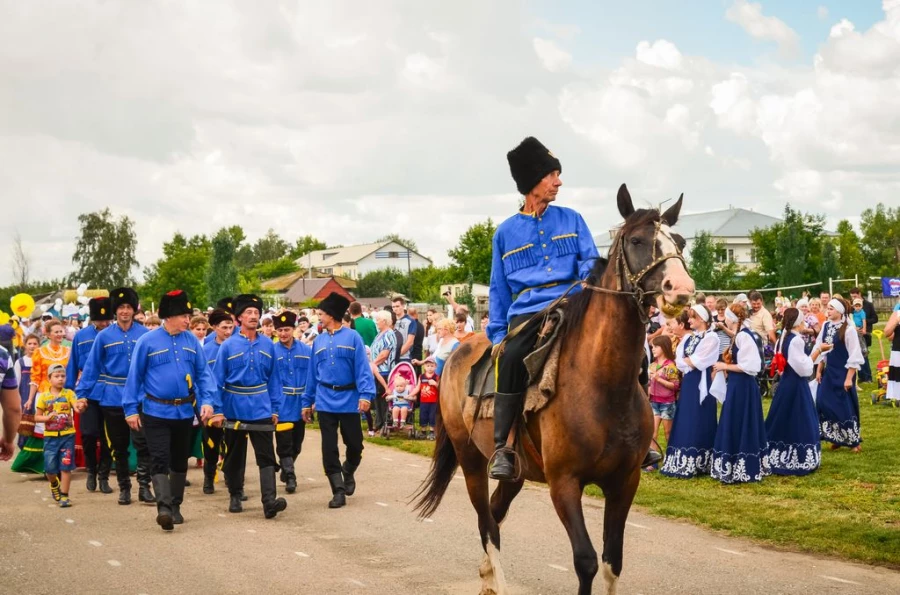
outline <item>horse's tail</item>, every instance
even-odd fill
[[[446,491],[454,476],[458,465],[457,456],[452,442],[443,424],[440,407],[437,407],[435,430],[436,437],[434,453],[430,470],[426,478],[413,497],[416,501],[414,509],[419,511],[419,518],[426,518],[431,516],[438,508]]]

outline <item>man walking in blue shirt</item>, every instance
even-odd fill
[[[312,349],[302,342],[295,339],[293,335],[296,325],[297,315],[289,311],[283,311],[273,317],[275,332],[279,340],[274,347],[276,360],[282,385],[282,394],[283,398],[279,414],[279,423],[284,424],[294,424],[291,428],[276,431],[276,451],[282,471],[281,480],[286,483],[286,491],[293,494],[297,487],[294,464],[300,453],[305,435],[305,425],[301,413],[301,399],[305,389]]]

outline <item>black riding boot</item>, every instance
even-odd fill
[[[494,430],[495,452],[493,456],[493,462],[488,475],[493,479],[508,481],[516,479],[514,459],[513,453],[508,450],[506,446],[510,432],[521,413],[523,393],[497,393],[494,397]]]
[[[660,462],[663,457],[661,453],[655,450],[651,446],[642,463],[641,462],[641,467],[645,467],[652,466]]]
[[[294,493],[297,488],[297,481],[295,471],[293,458],[289,457],[285,457],[280,460],[281,472],[284,478],[286,486],[285,488],[288,493]]]
[[[158,514],[156,520],[157,524],[165,531],[172,531],[174,528],[174,523],[172,507],[172,493],[170,481],[168,475],[164,474],[157,474],[152,477],[152,482],[156,493],[158,497],[156,502]]]
[[[139,501],[144,503],[151,504],[156,502],[156,499],[150,487],[151,483],[151,479],[149,471],[149,461],[142,461],[140,457],[139,457],[136,469],[136,474],[139,487]]]
[[[242,512],[242,501],[246,499],[243,495],[244,469],[229,474],[225,477],[230,496],[229,512],[234,513],[238,513]]]
[[[204,466],[204,480],[202,489],[204,494],[213,494],[215,491],[214,482],[215,484],[215,475],[216,471],[215,467],[209,468],[209,466]]]
[[[184,519],[180,511],[180,506],[183,501],[185,487],[187,484],[186,477],[187,473],[180,473],[170,472],[171,506],[173,521],[174,525],[183,524]]]
[[[99,488],[102,493],[108,494],[113,492],[113,491],[109,484],[109,479],[112,461],[108,452],[101,445],[100,458],[98,466],[98,478]]]
[[[91,492],[96,491],[98,478],[98,464],[96,450],[97,443],[95,439],[90,439],[90,437],[83,437],[83,442],[87,442],[84,446],[83,450],[87,475],[86,484],[86,489]]]
[[[272,519],[280,512],[284,511],[288,505],[285,499],[277,497],[275,467],[260,468],[260,484],[262,496],[261,498],[264,509],[264,514],[266,519]]]
[[[345,462],[342,467],[344,486],[346,496],[351,496],[355,493],[356,484],[354,474],[358,466],[353,466]]]
[[[345,506],[346,502],[346,489],[342,472],[327,476],[332,489],[333,497],[327,506],[330,508],[339,508]]]
[[[115,463],[116,475],[119,491],[118,503],[121,505],[131,505],[131,492],[132,484],[129,475],[129,467],[127,457],[123,460],[117,459]]]

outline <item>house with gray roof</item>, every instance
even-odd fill
[[[372,271],[393,268],[403,271],[427,267],[433,263],[430,259],[392,240],[374,243],[332,248],[316,251],[300,256],[295,262],[298,266],[316,271],[324,275],[332,275],[357,280]]]
[[[750,235],[755,228],[766,228],[783,220],[748,209],[731,207],[727,209],[682,215],[673,229],[686,239],[685,258],[689,259],[694,240],[701,231],[709,232],[714,242],[721,242],[723,249],[721,259],[735,262],[745,270],[753,269],[758,265]],[[607,254],[619,225],[618,225],[605,234],[596,235],[594,239],[599,251],[603,255]]]

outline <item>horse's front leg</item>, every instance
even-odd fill
[[[475,445],[467,445],[459,454],[460,465],[463,470],[467,489],[470,500],[477,513],[479,531],[483,548],[485,552],[479,571],[482,582],[481,595],[506,595],[507,591],[505,579],[500,561],[500,538],[499,525],[492,514],[489,496],[489,482],[487,474],[487,459],[480,453]]]
[[[591,593],[593,580],[598,571],[598,560],[585,525],[582,504],[582,487],[579,480],[573,477],[555,478],[550,481],[550,495],[558,515],[565,527],[568,534],[573,552],[575,570],[579,580],[579,595],[587,595]]]
[[[617,582],[622,570],[624,534],[626,520],[640,481],[640,467],[634,467],[627,476],[621,479],[617,478],[606,482],[602,487],[605,499],[604,514],[604,541],[602,557],[603,563],[603,574],[607,587],[607,595],[615,595]]]

